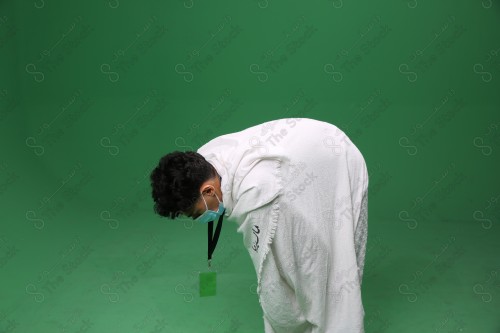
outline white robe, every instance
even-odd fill
[[[259,301],[263,311],[265,332],[287,333],[310,332],[315,333],[364,332],[364,312],[361,296],[361,285],[364,263],[367,232],[367,209],[368,175],[364,157],[342,130],[326,122],[305,118],[284,118],[257,125],[241,131],[220,136],[210,141],[197,150],[214,166],[221,177],[221,189],[226,210],[225,218],[236,222],[257,273]]]

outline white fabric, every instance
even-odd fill
[[[288,333],[309,332],[313,333],[364,332],[364,312],[361,296],[361,285],[364,263],[367,232],[367,207],[368,174],[364,158],[352,141],[337,127],[326,122],[305,118],[284,118],[253,126],[242,131],[219,136],[197,150],[222,176],[221,189],[226,210],[225,218],[236,222],[257,273],[259,301],[263,310],[265,332]]]

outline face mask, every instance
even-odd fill
[[[215,194],[219,203],[218,211],[213,211],[208,209],[208,206],[202,194],[202,197],[205,203],[206,207],[206,211],[195,220],[201,223],[207,223],[211,221],[213,221],[222,215],[224,211],[224,204],[219,200],[217,195]]]

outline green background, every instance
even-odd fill
[[[307,117],[329,122],[343,129],[364,155],[369,171],[369,227],[366,262],[362,290],[366,332],[500,332],[500,185],[498,173],[500,150],[500,1],[406,1],[386,2],[314,1],[119,1],[33,1],[0,1],[0,332],[263,332],[263,320],[256,290],[256,274],[235,223],[225,223],[212,263],[218,272],[216,297],[199,297],[198,272],[206,270],[206,227],[189,220],[169,220],[154,214],[149,175],[161,156],[174,150],[195,150],[214,137],[283,117]]]

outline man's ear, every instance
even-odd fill
[[[213,185],[211,187],[207,186],[202,190],[203,195],[204,194],[213,195],[214,190]]]

